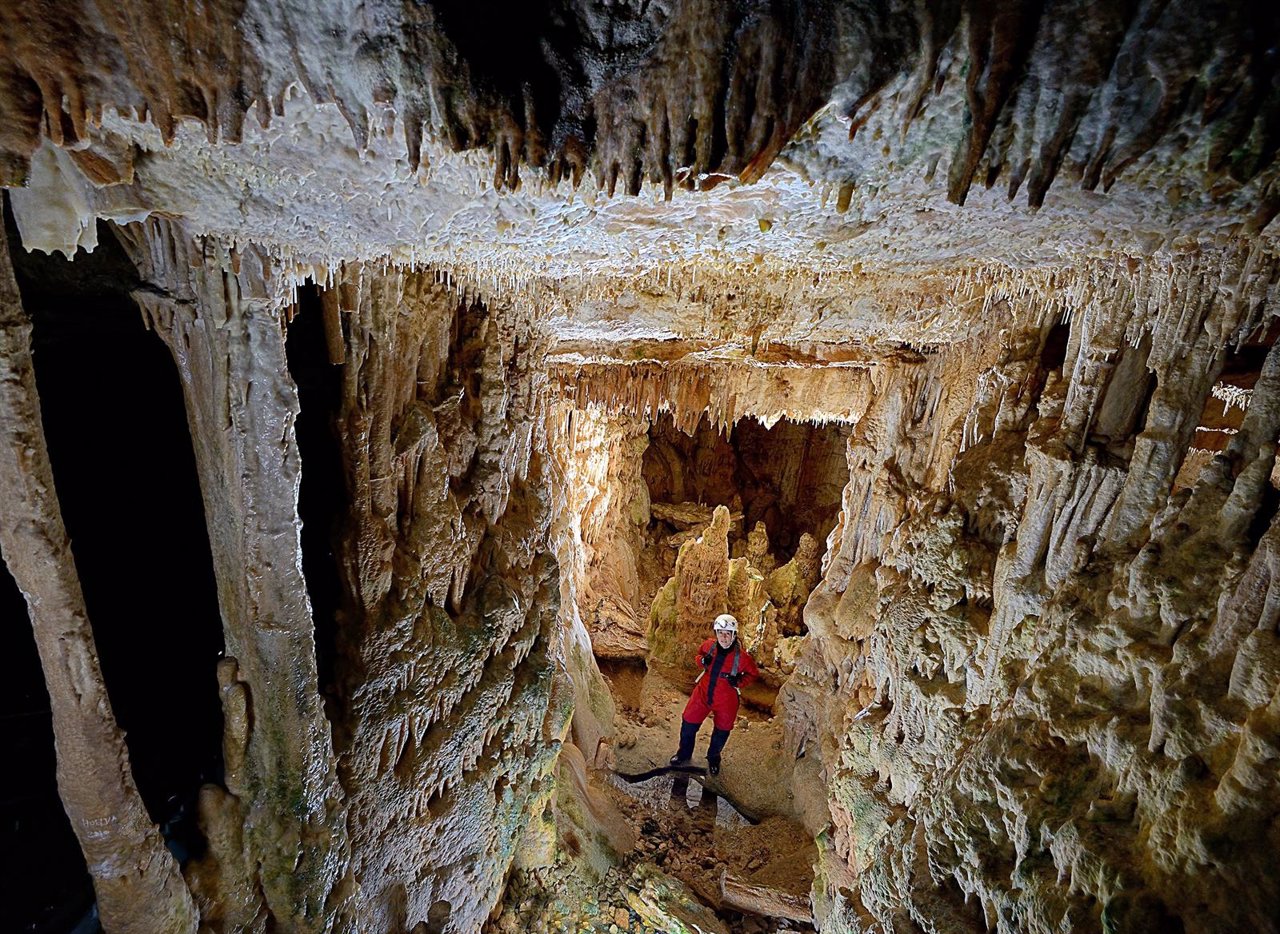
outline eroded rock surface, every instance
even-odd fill
[[[661,844],[638,822],[639,857],[601,797],[600,768],[659,755],[711,618],[730,609],[766,673],[754,773],[726,753],[726,774],[817,841],[811,909],[822,931],[1275,931],[1280,800],[1280,661],[1276,605],[1280,353],[1277,344],[1280,8],[1243,2],[654,2],[525,4],[502,19],[456,3],[68,2],[0,6],[0,182],[24,247],[75,254],[106,231],[122,240],[140,275],[134,299],[177,363],[204,500],[227,652],[218,663],[225,775],[199,792],[205,854],[176,867],[136,798],[47,474],[18,295],[3,272],[4,557],[28,597],[54,711],[62,794],[94,875],[102,918],[111,930],[450,932],[543,928],[759,930],[710,913],[716,894],[657,865]],[[285,342],[300,286],[317,291],[327,352],[341,384],[330,412],[344,494],[331,540],[338,586],[331,684],[324,682],[300,539],[298,405]],[[631,703],[600,672],[644,658],[666,684],[660,704]],[[547,893],[587,881],[613,887],[608,912],[562,913]],[[815,426],[836,426],[806,459]]]
[[[538,378],[530,367],[538,352],[519,313],[461,301],[430,276],[346,267],[333,285],[346,344],[342,399],[336,415],[351,505],[337,555],[347,600],[339,613],[339,713],[335,732],[339,773],[352,813],[352,870],[363,904],[352,909],[352,925],[395,932],[426,922],[442,931],[475,931],[497,899],[504,874],[526,831],[526,815],[538,813],[551,796],[556,752],[567,728],[567,684],[555,685],[558,650],[556,565],[544,545],[549,514],[543,488],[541,444],[536,445]]]
[[[1271,925],[1270,885],[1241,864],[1226,872],[1204,863],[1214,831],[1250,837],[1275,831],[1268,820],[1226,832],[1239,769],[1252,770],[1275,691],[1264,689],[1242,705],[1230,688],[1231,670],[1254,669],[1258,642],[1245,636],[1238,603],[1264,594],[1247,569],[1265,559],[1272,512],[1260,496],[1275,461],[1275,434],[1258,447],[1246,428],[1181,492],[1172,485],[1224,356],[1223,345],[1256,332],[1249,293],[1274,274],[1230,254],[1208,275],[1232,283],[1216,299],[1143,301],[1143,287],[1117,282],[1120,303],[1101,293],[1074,315],[1065,359],[1047,364],[1042,354],[1055,319],[1029,309],[1028,330],[920,363],[880,398],[849,440],[851,479],[830,566],[805,611],[811,637],[784,695],[794,748],[819,749],[831,820],[818,903],[827,930],[861,930],[876,924],[937,924],[953,930],[1156,930],[1180,922],[1188,931]],[[1152,374],[1143,395],[1121,376],[1134,354]],[[1270,405],[1254,394],[1245,422],[1268,426]],[[934,381],[934,367],[966,368],[977,379]],[[1250,810],[1277,793],[1250,780]],[[1231,647],[1211,636],[1226,624],[1242,626]]]

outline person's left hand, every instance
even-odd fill
[[[725,676],[729,684],[735,688],[737,688],[742,677],[740,673],[738,674],[732,674]]]

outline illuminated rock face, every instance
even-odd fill
[[[1076,930],[1209,930],[1270,924],[1277,892],[1255,859],[1274,842],[1275,825],[1254,815],[1275,805],[1277,786],[1256,781],[1257,763],[1274,756],[1276,669],[1266,663],[1273,626],[1264,609],[1274,503],[1275,416],[1260,396],[1276,374],[1277,352],[1264,350],[1250,407],[1224,453],[1200,469],[1178,474],[1223,359],[1223,337],[1258,333],[1249,302],[1231,287],[1190,309],[1177,299],[1135,312],[1129,295],[1099,302],[1073,318],[1065,357],[1051,353],[1054,321],[1030,308],[1025,325],[977,346],[956,346],[903,371],[853,430],[844,517],[825,576],[805,609],[811,637],[784,698],[792,744],[822,751],[821,785],[830,807],[821,913],[832,931],[929,920],[947,929]],[[1239,842],[1229,866],[1204,862],[1227,838]],[[1142,358],[1142,390],[1123,378],[1134,355]]]
[[[820,844],[814,908],[824,931],[1269,930],[1280,911],[1276,874],[1280,693],[1275,602],[1278,264],[1273,218],[1279,208],[1276,12],[1244,4],[1151,3],[651,3],[527,5],[502,32],[457,5],[244,3],[6,4],[0,11],[0,173],[24,247],[75,252],[109,219],[141,274],[136,301],[177,362],[201,481],[228,655],[219,666],[226,779],[200,792],[207,853],[177,870],[140,807],[110,706],[72,703],[100,688],[92,642],[79,626],[74,678],[43,659],[56,711],[64,800],[89,857],[108,931],[171,929],[470,933],[483,927],[510,868],[552,858],[557,774],[586,774],[576,752],[556,767],[570,735],[590,765],[612,730],[613,707],[595,655],[681,665],[700,617],[730,606],[761,615],[774,652],[797,810]],[[822,546],[812,537],[777,567],[759,538],[732,552],[726,515],[683,545],[666,602],[648,603],[644,537],[653,516],[685,505],[652,501],[642,473],[649,429],[665,412],[676,430],[726,429],[745,419],[837,424],[848,434],[840,518]],[[330,412],[345,494],[333,543],[340,594],[332,689],[324,701],[299,531],[298,397],[284,349],[299,286],[311,280],[341,388]],[[4,516],[36,515],[57,559],[60,521],[40,471],[20,300],[6,278],[0,296],[9,405]],[[5,554],[34,604],[78,606],[69,562],[50,580]],[[116,765],[94,771],[122,824],[106,836],[83,794],[94,755]],[[58,635],[32,610],[42,647]]]
[[[823,853],[815,897],[822,929],[1058,930],[1208,930],[1269,925],[1278,893],[1263,876],[1276,829],[1268,817],[1280,788],[1259,770],[1275,756],[1273,622],[1268,613],[1276,442],[1274,328],[1269,325],[1276,260],[1243,250],[1214,267],[1102,277],[1087,291],[1022,301],[1015,316],[993,315],[988,333],[931,352],[868,362],[866,396],[852,380],[843,404],[859,406],[848,442],[848,483],[820,583],[804,607],[808,635],[780,701],[796,760],[795,791]],[[648,369],[618,364],[604,379],[565,390],[626,412],[644,411]],[[705,597],[726,557],[708,553],[723,534],[713,521],[686,559],[691,593]],[[775,396],[736,393],[735,411],[768,419],[779,414]],[[1222,397],[1238,395],[1253,387],[1219,445]],[[681,568],[654,610],[678,623]],[[1206,853],[1239,845],[1229,864],[1205,865]]]

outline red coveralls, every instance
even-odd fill
[[[759,671],[754,661],[737,640],[728,650],[721,650],[715,638],[704,641],[695,657],[700,665],[705,654],[712,653],[712,662],[699,677],[683,713],[684,723],[701,724],[709,713],[714,713],[714,729],[728,732],[733,728],[739,706],[739,693],[725,678],[735,671],[740,674],[739,689],[746,686],[759,677]],[[709,679],[714,677],[714,685],[710,686],[711,697],[708,701]]]

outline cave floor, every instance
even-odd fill
[[[491,934],[523,932],[596,932],[646,934],[681,930],[749,934],[813,930],[805,923],[740,913],[722,905],[720,882],[723,872],[740,881],[806,899],[813,880],[814,842],[796,818],[782,746],[781,720],[755,704],[744,704],[723,755],[721,776],[703,783],[697,777],[662,775],[632,784],[616,773],[639,774],[667,764],[674,747],[686,691],[639,665],[608,666],[606,676],[617,705],[616,737],[589,776],[594,789],[609,799],[634,833],[635,844],[601,880],[582,861],[562,852],[553,865],[512,874],[502,908],[486,930]],[[709,721],[700,733],[693,764],[705,766],[705,749],[710,730]],[[683,905],[694,917],[676,918]],[[703,923],[696,919],[699,912],[708,912]]]
[[[763,703],[753,701],[758,696],[766,703],[772,701],[771,695],[752,695],[741,705],[737,723],[722,753],[722,771],[714,782],[714,789],[751,817],[791,817],[795,809],[790,785],[791,765],[783,749],[782,724]],[[676,748],[682,711],[689,692],[653,671],[645,673],[627,665],[608,672],[606,678],[613,692],[617,710],[615,743],[610,751],[611,761],[603,763],[617,773],[638,774],[667,764]],[[710,718],[700,728],[692,764],[706,767],[705,753],[711,730]],[[640,797],[652,797],[651,790],[635,790]],[[643,785],[655,785],[663,779],[655,779]]]
[[[725,909],[714,911],[704,906],[719,903],[718,882],[721,866],[760,877],[790,875],[789,882],[798,882],[790,866],[801,862],[807,867],[813,844],[799,827],[776,817],[734,833],[712,832],[707,825],[696,826],[696,816],[684,820],[673,813],[665,815],[627,815],[639,820],[636,848],[598,880],[579,859],[562,858],[549,867],[512,872],[501,911],[486,927],[486,934],[587,934],[675,934],[680,931],[737,934],[774,934],[786,931],[813,931],[812,926],[784,919],[764,918]],[[655,881],[665,875],[688,888],[664,896]],[[706,912],[710,924],[680,923],[700,911]]]

